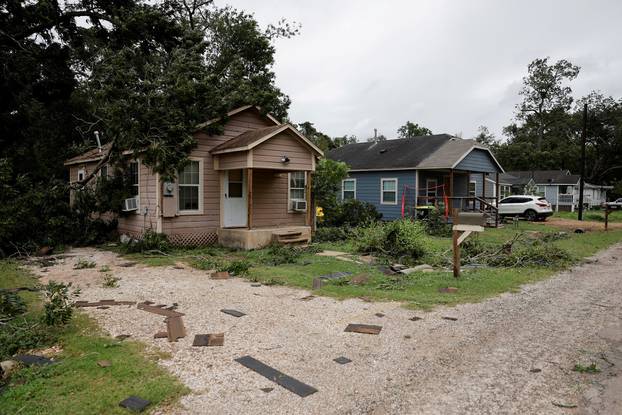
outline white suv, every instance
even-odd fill
[[[543,197],[528,195],[512,195],[499,201],[499,214],[501,217],[508,216],[521,216],[530,221],[543,220],[547,217],[552,215],[553,211],[549,202]]]

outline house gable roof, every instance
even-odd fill
[[[500,171],[504,171],[488,148],[479,144],[474,140],[465,140],[445,134],[422,136],[409,138],[389,140],[381,142],[354,143],[332,150],[327,154],[329,158],[347,163],[351,171],[376,170],[424,169],[455,168],[473,149],[481,149],[488,153]]]
[[[263,128],[247,131],[220,144],[210,150],[210,154],[221,154],[249,150],[255,147],[280,133],[285,132],[292,134],[309,147],[319,156],[323,156],[323,152],[307,138],[299,132],[292,126],[288,124],[279,125]]]
[[[100,161],[109,151],[111,147],[111,143],[107,143],[101,146],[101,151],[99,148],[95,148],[88,151],[77,156],[71,158],[65,161],[64,164],[66,166],[77,164]]]

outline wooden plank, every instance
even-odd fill
[[[164,309],[156,307],[143,303],[139,303],[137,307],[138,309],[156,314],[161,315],[168,317],[179,317],[184,316],[184,314],[176,311]]]
[[[456,231],[467,232],[465,231],[474,232],[482,232],[486,229],[482,226],[478,225],[469,225],[455,224],[457,225],[453,225],[452,230]]]
[[[459,236],[458,241],[458,245],[459,245],[473,232],[471,231],[465,231]]]
[[[217,333],[215,334],[200,334],[196,335],[193,342],[193,346],[197,347],[202,346],[206,346],[210,347],[213,346],[224,346],[224,333]]]
[[[301,397],[305,397],[317,392],[317,389],[301,382],[257,360],[250,356],[243,356],[243,357],[235,359],[235,361],[250,369]]]
[[[382,329],[382,326],[362,324],[350,324],[345,328],[344,332],[352,332],[366,334],[378,335]]]
[[[452,230],[452,238],[453,260],[453,274],[454,278],[459,278],[460,274],[460,247],[458,242],[460,231],[456,230]]]
[[[252,229],[253,223],[253,169],[248,167],[247,172],[247,225],[249,230]]]
[[[167,333],[169,342],[176,342],[180,338],[186,337],[186,332],[181,317],[169,317],[166,319],[167,329]]]
[[[225,271],[217,271],[219,272],[215,272],[211,275],[211,279],[218,280],[225,280],[230,278],[230,276],[229,272]]]

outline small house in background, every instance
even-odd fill
[[[273,242],[290,243],[304,243],[310,240],[314,214],[311,202],[311,175],[315,170],[316,160],[323,155],[321,150],[289,124],[282,124],[269,114],[262,114],[257,107],[248,105],[228,112],[221,135],[210,135],[200,130],[194,134],[198,144],[189,157],[190,161],[173,182],[165,182],[141,161],[140,153],[131,157],[128,174],[132,181],[134,189],[130,198],[125,200],[123,208],[126,212],[118,218],[118,233],[138,238],[148,229],[168,235],[171,242],[178,245],[205,245],[218,242],[226,246],[247,249],[263,247]],[[93,170],[108,149],[104,146],[101,150],[95,149],[66,161],[72,182],[80,180]],[[198,127],[203,128],[219,120],[212,120]]]
[[[578,208],[579,204],[580,186],[579,187],[580,176],[573,174],[568,170],[536,170],[532,171],[509,171],[501,175],[500,180],[510,187],[512,194],[522,194],[537,195],[545,197],[548,202],[552,204],[555,211],[573,211]],[[613,186],[596,185],[588,183],[584,183],[584,206],[590,207],[597,207],[607,201],[607,191],[613,189]]]
[[[330,151],[326,157],[349,164],[349,176],[342,183],[341,198],[365,201],[374,205],[383,216],[383,220],[394,220],[403,217],[413,217],[434,207],[447,216],[453,207],[466,211],[481,211],[489,213],[491,224],[498,224],[497,203],[500,196],[499,175],[504,171],[489,149],[473,140],[463,139],[444,134],[374,142],[354,143]]]

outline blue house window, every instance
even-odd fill
[[[342,182],[342,200],[356,199],[356,179],[344,179]]]
[[[393,205],[397,204],[397,178],[381,178],[381,204],[388,204]]]

